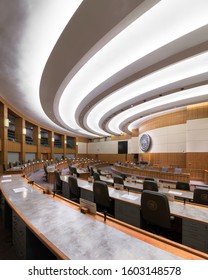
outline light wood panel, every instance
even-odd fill
[[[131,139],[131,135],[124,133],[124,134],[116,136],[117,135],[114,136],[113,134],[111,137],[112,142],[113,141],[126,140]]]
[[[120,166],[114,165],[113,169],[117,171],[135,175],[141,177],[148,177],[161,179],[173,181],[178,181],[189,182],[190,180],[190,174],[186,173],[174,174],[176,173],[170,172],[162,172],[157,169],[152,170],[147,168],[143,169],[142,169],[138,167],[130,168],[131,167]]]
[[[166,114],[152,118],[142,123],[139,128],[139,134],[141,134],[147,131],[158,128],[174,125],[182,124],[186,123],[187,117],[187,113],[186,109],[184,109],[182,110]]]
[[[151,165],[157,165],[161,167],[164,166],[171,167],[175,167],[186,168],[186,154],[184,153],[143,153],[142,155],[141,153],[142,160],[145,161],[150,162]]]
[[[186,156],[187,168],[194,169],[207,170],[208,168],[208,153],[203,152],[199,153],[195,153],[197,152],[193,153],[186,153]]]
[[[25,144],[25,152],[30,152],[33,153],[31,152],[36,153],[37,151],[37,145],[31,145]]]
[[[77,157],[80,158],[86,158],[86,157],[91,159],[105,161],[103,162],[108,162],[109,164],[113,164],[118,161],[121,162],[126,162],[127,160],[127,155],[125,154],[78,154]]]
[[[193,105],[188,106],[187,109],[187,120],[191,120],[195,119],[206,118],[208,117],[208,102],[204,102],[204,103]]]
[[[8,152],[21,152],[21,143],[17,142],[8,141]]]
[[[204,173],[204,180],[205,184],[208,184],[208,170],[205,170]]]

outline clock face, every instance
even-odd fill
[[[150,149],[151,140],[150,136],[147,134],[143,134],[140,139],[140,146],[141,150],[145,152],[148,151],[149,147]]]

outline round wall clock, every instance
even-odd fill
[[[140,147],[142,151],[147,152],[149,150],[151,143],[151,139],[149,135],[147,134],[143,134],[140,139]]]

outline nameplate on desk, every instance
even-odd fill
[[[183,195],[182,194],[181,192],[172,191],[168,191],[169,194],[179,195]]]
[[[28,189],[24,187],[20,187],[22,188],[16,188],[12,190],[16,193],[27,191],[28,191]]]
[[[137,197],[129,194],[125,194],[120,197],[126,198],[132,200],[136,200],[137,198]]]
[[[3,175],[2,178],[11,178],[11,175]]]
[[[82,198],[80,198],[80,208],[84,207],[88,208],[90,213],[95,214],[96,214],[96,205],[95,203]]]
[[[11,179],[4,179],[0,182],[4,183],[11,182],[13,180]]]

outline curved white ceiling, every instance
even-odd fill
[[[1,62],[0,76],[1,82],[1,96],[31,120],[60,131],[88,137],[95,137],[102,135],[129,133],[135,122],[156,113],[208,100],[208,19],[207,15],[208,5],[208,0],[176,0],[172,1],[144,0],[83,1],[53,0],[36,1],[16,0],[14,5],[9,5],[7,0],[2,0],[0,6],[0,22],[2,31],[0,48]]]

